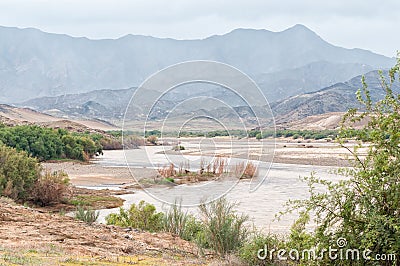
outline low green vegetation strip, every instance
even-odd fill
[[[281,137],[297,139],[301,138],[304,139],[312,139],[317,140],[327,138],[334,139],[336,138],[338,134],[338,130],[278,130],[274,131],[268,130],[263,131],[255,130],[249,132],[249,137],[254,137],[257,139],[262,139],[272,137],[277,137],[277,138]]]
[[[150,143],[153,138],[153,144],[156,144],[156,138],[162,137],[205,137],[209,138],[218,137],[225,137],[250,138],[262,139],[269,138],[289,138],[296,139],[315,140],[326,139],[335,140],[338,136],[340,130],[297,130],[285,129],[273,130],[269,129],[261,130],[257,130],[253,129],[248,131],[242,130],[217,130],[206,132],[189,131],[173,132],[163,132],[156,130],[146,131],[145,136]],[[366,141],[369,139],[370,130],[354,129],[348,131],[348,137],[359,138]],[[130,137],[140,135],[139,132],[124,131],[124,137]],[[122,133],[121,131],[111,131],[107,133],[117,137],[121,137]],[[182,150],[185,148],[181,146],[175,146],[173,150]],[[363,135],[358,134],[363,131]]]
[[[59,159],[87,160],[92,157],[102,153],[102,146],[100,142],[101,135],[97,134],[71,133],[63,129],[54,129],[31,125],[8,127],[0,124],[0,143],[10,147],[16,148],[19,151],[24,151],[41,161]]]
[[[122,205],[124,201],[120,198],[115,196],[99,195],[75,195],[70,199],[69,198],[68,203],[73,205],[76,206],[85,206],[97,209],[114,208]]]

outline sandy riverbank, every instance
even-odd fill
[[[67,173],[69,177],[72,184],[78,186],[89,186],[87,187],[104,185],[105,186],[118,186],[131,185],[136,184],[127,167],[106,167],[98,164],[92,163],[70,162],[46,162],[41,164],[43,168],[52,172],[61,170]],[[152,171],[142,168],[137,170],[142,173],[142,177],[148,177]]]

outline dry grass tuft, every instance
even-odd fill
[[[246,164],[243,162],[241,162],[236,164],[234,170],[235,176],[241,179],[250,178],[252,178],[257,175],[258,172],[257,167],[254,163],[250,162],[247,162]]]

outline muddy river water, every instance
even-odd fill
[[[284,209],[284,204],[290,199],[304,199],[309,195],[307,185],[298,178],[302,176],[309,176],[311,172],[315,172],[318,177],[326,178],[332,180],[343,178],[333,173],[334,167],[292,164],[285,164],[253,160],[259,167],[259,176],[262,176],[263,182],[256,180],[258,186],[256,190],[253,181],[243,180],[230,179],[192,185],[185,185],[162,187],[154,187],[143,190],[138,190],[133,194],[122,195],[121,198],[125,199],[124,208],[128,208],[133,203],[137,203],[141,200],[154,204],[158,210],[166,209],[169,205],[165,203],[178,199],[182,200],[187,210],[193,214],[197,213],[196,203],[224,194],[228,200],[238,204],[237,211],[248,214],[255,226],[266,232],[287,232],[297,216],[296,214],[284,215],[280,220],[276,220],[275,215]],[[170,150],[171,146],[156,146],[143,149],[125,151],[107,151],[96,163],[106,166],[119,167],[127,167],[128,163],[134,176],[136,168],[141,167],[153,168],[171,162],[176,164],[185,160],[190,162],[190,166],[194,168],[202,160],[212,160],[214,150],[223,151],[230,150],[230,154],[238,154],[243,148],[244,143],[233,144],[228,141],[216,144],[212,143],[211,148],[204,144],[196,154],[196,148],[199,143],[184,143],[186,150],[183,155],[174,153],[166,155],[163,151]],[[119,210],[115,209],[101,210],[99,221],[104,221],[105,216]],[[239,158],[231,158],[229,163],[233,165],[244,160]]]

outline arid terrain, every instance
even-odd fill
[[[142,264],[147,265],[201,265],[211,263],[210,259],[199,256],[199,251],[194,244],[183,240],[176,236],[164,233],[152,233],[99,224],[89,225],[69,217],[58,214],[53,214],[17,205],[10,201],[3,198],[0,201],[0,239],[1,243],[0,260],[1,265],[122,265]]]

